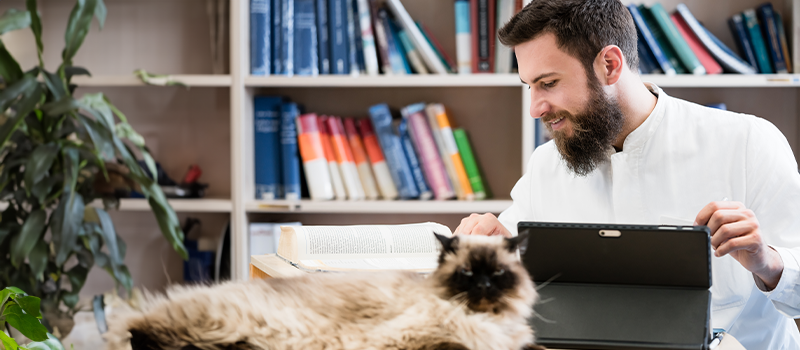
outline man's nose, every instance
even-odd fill
[[[536,119],[540,118],[545,115],[550,111],[550,106],[548,102],[542,98],[538,98],[531,92],[531,100],[530,113],[531,117]]]

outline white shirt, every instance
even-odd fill
[[[648,87],[658,98],[655,108],[645,121],[626,137],[621,153],[609,148],[610,160],[585,177],[575,176],[569,171],[552,141],[536,149],[531,157],[525,173],[512,190],[513,205],[499,216],[500,222],[514,235],[519,221],[649,224],[692,224],[700,210],[710,202],[727,199],[744,203],[757,217],[765,242],[779,252],[784,264],[784,270],[776,289],[765,293],[755,285],[757,278],[730,256],[712,257],[712,327],[726,330],[748,349],[800,349],[800,334],[792,318],[800,316],[800,176],[794,156],[785,138],[773,124],[761,118],[709,108],[668,96],[656,86],[648,83]]]

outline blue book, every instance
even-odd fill
[[[250,5],[250,68],[251,75],[270,75],[271,47],[271,22],[270,24],[271,5],[270,0],[251,0]]]
[[[276,96],[256,96],[254,100],[254,152],[256,199],[263,200],[271,200],[280,198],[281,173],[280,146],[279,128],[280,128],[282,97]]]
[[[404,151],[409,163],[415,183],[420,193],[418,199],[425,200],[433,198],[433,193],[425,178],[416,149],[414,147],[409,134],[406,118],[402,118],[397,125],[397,131],[400,136]]]
[[[348,8],[346,0],[328,0],[329,25],[330,37],[331,71],[332,74],[350,74],[350,64],[348,54],[349,48],[347,28],[347,14]]]
[[[365,58],[364,54],[363,41],[361,33],[360,17],[358,5],[358,0],[351,0],[352,4],[352,10],[354,25],[354,36],[356,45],[356,61],[359,73],[366,73]]]
[[[294,0],[294,74],[305,76],[315,76],[319,74],[317,47],[317,32],[314,0]]]
[[[407,54],[401,42],[398,34],[400,30],[395,22],[387,17],[388,27],[390,31],[390,35],[391,39],[389,40],[390,44],[389,43],[390,55],[397,56],[394,59],[399,61],[402,65],[402,71],[406,74],[413,74],[411,68],[407,58]]]
[[[751,67],[747,62],[742,59],[712,33],[707,28],[700,26],[701,28],[713,45],[721,50],[725,55],[725,59],[717,59],[718,61],[726,71],[743,74],[753,74],[757,73],[755,67]],[[742,67],[739,69],[731,69],[734,67]],[[714,53],[714,57],[717,58],[717,57]]]
[[[408,160],[405,153],[400,136],[393,129],[392,115],[387,104],[379,104],[370,107],[369,112],[375,133],[382,149],[393,180],[398,190],[400,199],[410,199],[419,197],[420,193],[418,189]]]
[[[788,73],[787,67],[780,41],[780,39],[774,15],[774,11],[771,3],[767,2],[759,6],[757,10],[764,40],[776,73]]]
[[[747,29],[741,14],[734,14],[728,21],[728,23],[733,35],[740,53],[752,67],[758,67],[758,65],[754,49],[748,37]]]
[[[346,8],[346,29],[348,41],[347,51],[347,55],[350,67],[350,74],[357,75],[361,72],[358,65],[358,49],[356,39],[356,28],[359,28],[358,31],[360,32],[360,25],[358,22],[358,14],[353,12],[354,8],[352,4],[353,0],[344,0]],[[360,40],[360,34],[359,36],[359,42]]]
[[[284,198],[288,200],[299,200],[301,196],[301,186],[300,171],[301,163],[299,158],[297,130],[296,127],[296,119],[300,114],[299,109],[296,103],[286,102],[281,105],[281,117],[280,134],[281,152],[282,174],[282,183]]]
[[[627,5],[627,7],[634,21],[637,31],[638,36],[642,39],[648,48],[653,58],[658,64],[662,72],[668,75],[673,75],[677,73],[666,54],[661,49],[656,39],[650,29],[647,25],[638,7],[634,4]]]
[[[774,73],[766,44],[760,28],[759,22],[754,9],[748,9],[742,12],[742,16],[746,27],[748,31],[748,37],[753,47],[758,65],[758,71],[763,74],[770,74]]]
[[[653,55],[650,51],[643,39],[641,35],[637,38],[637,46],[639,61],[639,69],[642,74],[658,74],[662,73],[661,69],[657,64]]]
[[[281,46],[281,59],[282,63],[281,70],[278,74],[289,76],[294,75],[294,31],[295,27],[294,22],[294,8],[295,0],[282,0],[281,37],[282,41]]]
[[[331,74],[329,30],[328,21],[328,15],[327,4],[328,0],[316,0],[316,13],[318,45],[318,54],[319,74]]]
[[[272,61],[271,70],[271,74],[279,74],[282,70],[282,55],[281,51],[282,41],[282,28],[281,24],[282,14],[282,2],[287,0],[272,0],[272,9],[271,13],[272,19],[271,31],[272,36],[271,57]]]

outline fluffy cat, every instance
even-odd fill
[[[151,298],[141,312],[132,312],[112,320],[106,337],[108,349],[395,349],[521,349],[534,341],[533,332],[527,322],[537,295],[530,277],[517,259],[516,250],[523,237],[510,238],[477,236],[455,236],[451,238],[436,235],[442,245],[438,268],[428,278],[412,272],[393,271],[346,273],[321,273],[289,278],[230,282],[211,287],[173,287],[163,296]]]

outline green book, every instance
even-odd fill
[[[674,49],[678,57],[691,74],[700,75],[706,74],[706,71],[697,57],[693,52],[686,41],[680,33],[671,19],[669,15],[660,3],[655,3],[650,9],[653,17],[658,26],[660,27],[668,41]]]
[[[759,23],[754,9],[749,9],[742,12],[742,16],[749,34],[749,38],[753,47],[755,54],[759,72],[763,74],[770,74],[774,73],[771,63],[771,59],[769,58],[767,48],[763,38]]]
[[[465,131],[461,128],[457,128],[452,130],[455,141],[471,185],[476,199],[481,200],[487,198],[487,192],[476,161],[473,154],[472,150]]]
[[[639,4],[638,8],[648,28],[649,28],[659,47],[674,68],[677,74],[684,74],[689,73],[681,62],[672,46],[666,38],[664,33],[656,22],[649,8]]]

